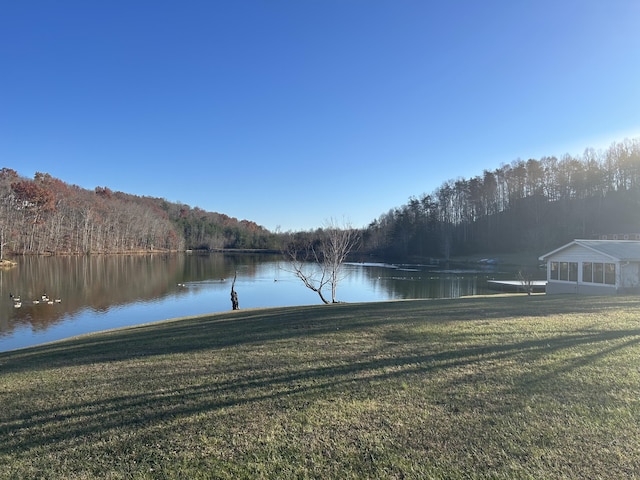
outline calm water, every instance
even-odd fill
[[[0,271],[0,352],[52,341],[85,333],[179,317],[231,310],[230,291],[233,274],[237,272],[236,288],[241,309],[321,303],[318,295],[305,288],[288,270],[288,264],[280,256],[215,254],[211,255],[182,254],[139,256],[35,257],[18,257],[18,267]],[[393,265],[377,263],[350,263],[345,266],[346,276],[338,286],[338,300],[348,302],[364,302],[397,299],[436,298],[455,298],[460,296],[489,293],[486,288],[486,279],[515,279],[515,273],[497,269],[458,270],[426,265]],[[22,306],[16,309],[10,294],[21,297]],[[42,294],[58,302],[51,304],[41,301]]]

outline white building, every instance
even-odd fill
[[[547,283],[546,294],[573,293],[599,295],[626,293],[640,293],[640,241],[626,240],[575,240],[540,257],[539,260],[546,262],[547,270]]]

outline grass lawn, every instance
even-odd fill
[[[640,298],[553,296],[542,295],[330,305],[239,311],[104,332],[42,346],[0,354],[0,478],[207,479],[211,478],[426,479],[640,479]]]

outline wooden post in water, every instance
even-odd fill
[[[231,288],[231,295],[232,309],[234,310],[238,310],[239,308],[238,296],[237,293],[234,288],[237,276],[237,270],[234,274],[234,277]]]

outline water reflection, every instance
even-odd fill
[[[234,268],[235,262],[227,256],[215,255],[204,257],[181,255],[116,255],[112,256],[88,256],[20,257],[16,268],[0,271],[0,295],[9,300],[10,293],[21,298],[21,308],[16,308],[12,302],[0,302],[0,332],[4,335],[27,324],[34,331],[46,329],[70,316],[82,311],[105,313],[128,304],[153,301],[171,295],[188,294],[177,287],[178,283],[205,281],[215,278],[223,279]],[[41,301],[42,294],[54,299],[60,299],[60,303],[49,304]]]
[[[496,266],[476,269],[472,268],[456,269],[444,268],[439,265],[397,265],[378,263],[347,264],[353,269],[351,274],[359,278],[359,283],[371,283],[384,299],[453,298],[464,296],[493,293],[487,287],[486,280],[498,278],[514,278],[515,273],[511,271],[500,269]]]
[[[288,271],[287,262],[277,255],[231,255],[225,254],[203,255],[174,254],[170,255],[144,255],[25,257],[18,258],[18,267],[0,271],[0,335],[0,351],[23,347],[88,332],[178,317],[231,310],[230,288],[233,275],[237,272],[236,289],[239,293],[240,309],[260,307],[311,304],[320,303],[319,296],[307,289]],[[497,270],[446,270],[430,265],[392,265],[381,263],[350,263],[345,265],[347,275],[338,288],[339,301],[356,302],[419,298],[447,298],[486,293],[486,279],[504,275]],[[20,296],[22,307],[16,309],[10,295]],[[51,299],[60,299],[60,303],[41,302],[41,297],[46,294]],[[512,278],[514,274],[506,272],[506,278]]]

